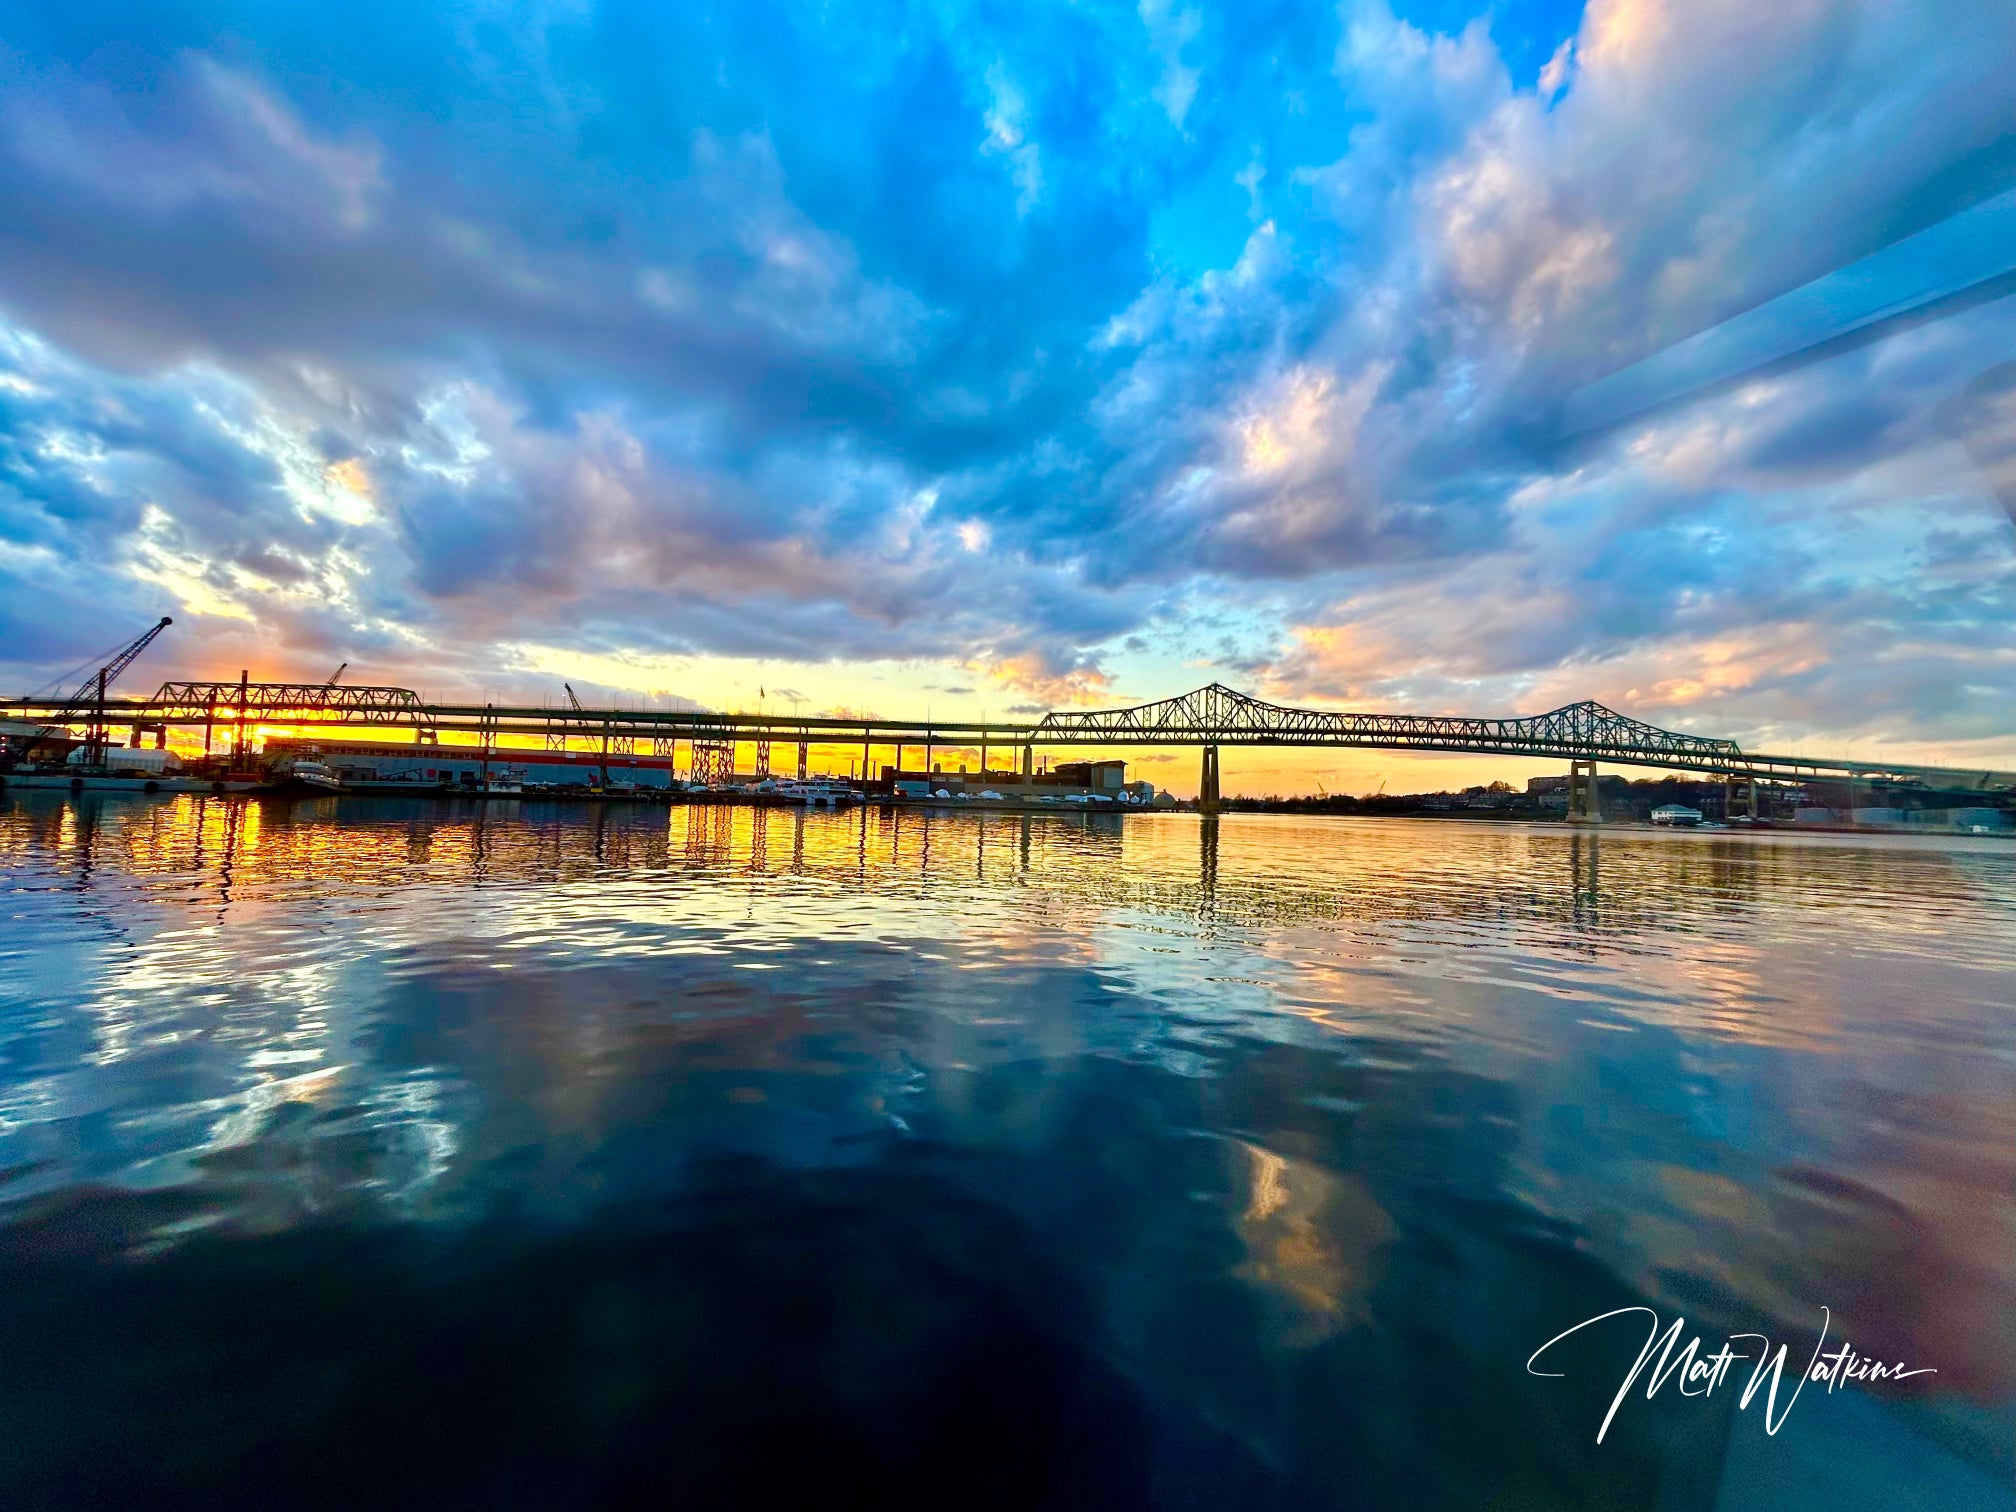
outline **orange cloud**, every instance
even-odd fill
[[[1053,708],[1097,706],[1111,701],[1111,678],[1097,667],[1077,667],[1056,673],[1040,655],[1026,654],[989,661],[972,661],[961,664],[966,671],[989,680],[1010,691],[1026,694],[1033,701],[1043,703]]]

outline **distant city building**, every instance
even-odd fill
[[[1571,799],[1569,779],[1565,774],[1530,778],[1524,794],[1525,806],[1530,809],[1536,807],[1543,813],[1566,814]],[[1606,777],[1599,780],[1599,800],[1614,804],[1621,795],[1614,790],[1613,780]]]

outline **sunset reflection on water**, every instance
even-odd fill
[[[2016,1338],[2016,848],[1991,840],[1703,834],[1424,822],[331,800],[306,802],[0,797],[7,931],[0,966],[0,1262],[18,1276],[0,1320],[48,1374],[14,1373],[0,1406],[42,1426],[0,1455],[0,1488],[93,1499],[84,1439],[39,1394],[183,1446],[144,1486],[217,1492],[246,1438],[306,1448],[371,1431],[370,1397],[431,1398],[453,1367],[391,1346],[441,1325],[432,1285],[535,1286],[589,1320],[563,1338],[490,1338],[491,1312],[448,1330],[504,1382],[538,1379],[602,1425],[567,1449],[458,1417],[442,1456],[538,1479],[569,1453],[646,1484],[661,1452],[708,1464],[783,1408],[726,1396],[711,1349],[787,1391],[790,1423],[880,1440],[886,1392],[948,1396],[972,1408],[875,1451],[913,1469],[1013,1429],[1027,1498],[1192,1505],[1735,1505],[1787,1500],[1821,1462],[1867,1488],[1895,1475],[1954,1496],[2010,1485]],[[1600,1382],[1528,1376],[1530,1351],[1579,1319],[1638,1300],[1700,1328],[1810,1341],[1825,1307],[1860,1351],[1938,1369],[1906,1386],[1808,1397],[1776,1438],[1731,1402],[1635,1401],[1600,1449],[1593,1430],[1636,1343]],[[343,1321],[309,1362],[195,1336],[187,1323],[221,1275]],[[335,1380],[310,1423],[266,1407],[308,1364]],[[142,1291],[160,1304],[117,1337],[91,1321]],[[141,1388],[163,1370],[199,1372],[196,1401]],[[1012,1399],[971,1388],[1006,1371],[1028,1387]],[[735,1263],[682,1269],[711,1244]],[[736,1316],[733,1347],[700,1334]]]

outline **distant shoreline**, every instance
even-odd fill
[[[1802,824],[1664,826],[1632,817],[1573,823],[1560,816],[1495,810],[1352,811],[1237,801],[1214,816],[1199,816],[1193,801],[1172,806],[1019,802],[1012,800],[914,798],[879,794],[834,805],[808,804],[778,795],[735,792],[675,792],[659,789],[611,793],[564,789],[517,793],[473,791],[418,784],[381,784],[339,792],[234,784],[224,793],[191,781],[92,779],[79,789],[66,782],[0,775],[0,792],[159,798],[194,797],[254,798],[287,803],[398,799],[461,804],[553,804],[569,806],[617,805],[628,807],[724,806],[837,813],[860,809],[1053,817],[1178,815],[1219,818],[1252,815],[1323,819],[1456,821],[1498,825],[1514,824],[1586,833],[1704,833],[1726,837],[1765,834],[1903,836],[1978,839],[2016,839],[2016,829],[1973,831],[1930,826]]]

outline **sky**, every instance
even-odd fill
[[[1278,702],[1375,711],[1511,715],[1593,697],[1638,718],[1767,750],[2016,767],[2016,298],[1991,299],[1580,434],[1560,417],[1585,387],[1928,230],[1987,237],[1967,211],[2016,187],[2016,3],[1889,0],[1400,0],[967,4],[357,3],[335,12],[289,4],[0,5],[0,690],[23,694],[173,614],[128,682],[141,691],[170,676],[326,677],[403,685],[440,699],[560,701],[563,679],[592,701],[995,718],[1152,700],[1215,680]],[[1232,752],[1228,791],[1403,790],[1530,774],[1516,763],[1384,754]],[[1195,753],[1144,757],[1141,776],[1187,791]]]

